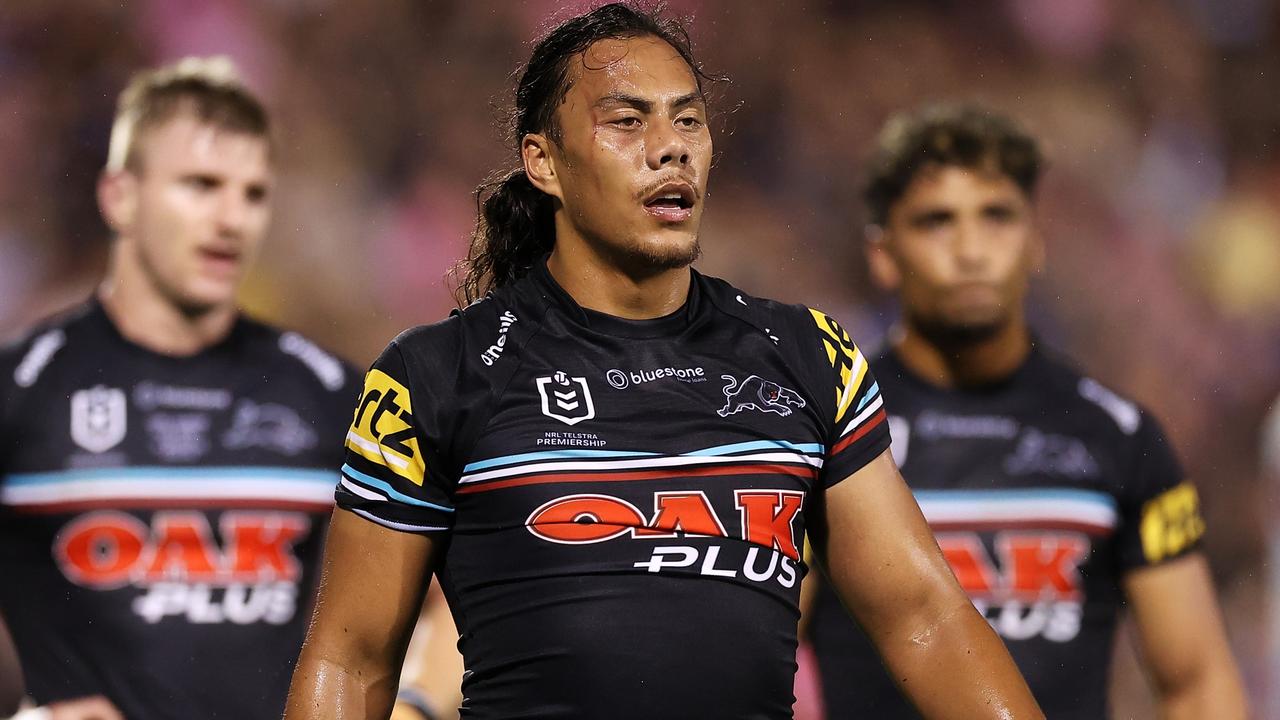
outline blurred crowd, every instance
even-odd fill
[[[895,111],[937,100],[982,102],[1015,116],[1043,141],[1051,165],[1038,199],[1050,260],[1035,289],[1033,315],[1042,340],[1073,355],[1093,376],[1148,405],[1164,420],[1207,504],[1208,544],[1235,649],[1258,703],[1280,677],[1280,611],[1272,611],[1280,579],[1268,560],[1268,544],[1280,546],[1274,490],[1280,477],[1280,427],[1264,435],[1263,422],[1280,384],[1280,4],[1273,0],[994,0],[978,3],[955,0],[678,0],[671,10],[691,18],[695,46],[708,70],[728,78],[713,87],[717,156],[704,228],[702,271],[729,278],[752,293],[821,307],[842,320],[867,349],[879,344],[894,313],[886,298],[869,286],[862,257],[861,168],[879,126]],[[0,7],[0,337],[87,295],[104,265],[107,235],[94,202],[94,178],[104,162],[114,99],[133,69],[188,54],[228,54],[275,113],[278,172],[276,217],[268,246],[248,285],[244,303],[255,315],[307,332],[358,363],[367,363],[401,328],[439,318],[456,304],[448,271],[465,253],[476,209],[472,190],[492,172],[513,166],[517,157],[502,123],[515,69],[542,28],[589,2],[438,0],[6,0]],[[1142,682],[1123,649],[1116,703],[1120,716],[1144,712]]]

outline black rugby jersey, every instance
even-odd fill
[[[348,422],[359,375],[302,337],[240,318],[227,339],[191,358],[158,355],[124,339],[97,302],[91,302],[0,353],[0,607],[19,650],[29,693],[40,703],[95,694],[105,695],[131,720],[159,718],[279,718],[308,617],[332,495],[336,444]]]
[[[862,357],[841,326],[819,312],[750,297],[721,281],[694,273],[688,303],[673,315],[649,321],[626,321],[579,308],[541,265],[523,279],[441,323],[408,331],[395,340],[371,369],[347,439],[348,455],[337,497],[339,505],[392,529],[435,534],[447,547],[437,572],[459,629],[465,664],[463,718],[790,718],[791,712],[805,512],[818,495],[888,449],[889,437],[880,398]]]
[[[891,352],[871,361],[887,400],[895,456],[960,583],[1005,642],[1046,715],[1054,720],[1106,718],[1107,683],[1117,617],[1123,602],[1120,579],[1127,571],[1178,557],[1194,549],[1203,530],[1196,493],[1184,478],[1157,422],[1138,407],[1038,348],[1006,382],[978,391],[947,391],[916,378]],[[832,719],[917,718],[886,673],[872,647],[829,588],[823,587],[816,599],[809,632],[818,660],[828,715]]]

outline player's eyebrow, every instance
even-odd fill
[[[702,93],[698,91],[694,91],[675,99],[671,104],[672,109],[676,110],[681,109],[690,105],[705,104],[705,99]]]
[[[619,92],[606,94],[596,101],[595,106],[600,109],[605,109],[618,106],[628,106],[636,109],[643,113],[650,113],[654,107],[654,102],[641,97]],[[678,97],[669,104],[673,110],[678,110],[690,105],[704,102],[703,95],[699,92],[695,91]]]

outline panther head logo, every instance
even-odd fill
[[[723,389],[727,404],[717,412],[722,418],[749,409],[753,409],[786,417],[793,413],[792,408],[805,408],[806,401],[797,393],[774,382],[762,379],[755,374],[740,382],[732,375],[722,375],[722,379],[728,382]]]

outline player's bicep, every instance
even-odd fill
[[[1146,662],[1157,685],[1163,691],[1170,691],[1204,673],[1210,663],[1231,662],[1207,562],[1200,553],[1193,553],[1159,565],[1144,567],[1128,572],[1123,578],[1123,587],[1133,615]]]
[[[430,579],[435,541],[428,535],[399,532],[365,520],[350,512],[339,509],[334,512],[326,544],[321,583],[313,624],[307,642],[309,652],[349,667],[377,668],[381,666],[398,669]]]
[[[823,530],[816,540],[831,584],[871,636],[892,632],[904,621],[940,603],[968,602],[949,568],[913,496],[887,450],[845,480],[826,490],[824,500]]]

